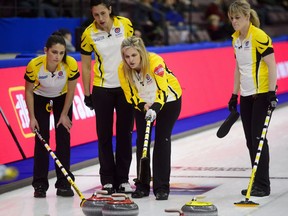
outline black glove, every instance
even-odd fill
[[[233,93],[228,103],[228,107],[230,112],[233,110],[235,110],[236,112],[237,108],[237,103],[238,95],[234,94]]]
[[[90,110],[93,110],[94,109],[93,105],[92,98],[91,94],[88,96],[85,95],[84,102],[86,106],[90,108]]]
[[[270,108],[273,110],[276,108],[278,101],[278,99],[276,95],[275,91],[269,91],[267,95],[267,99],[269,103]]]

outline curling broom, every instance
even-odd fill
[[[249,200],[250,198],[252,187],[255,177],[257,169],[261,154],[262,148],[264,144],[264,141],[266,137],[267,132],[271,117],[272,113],[272,110],[269,106],[265,120],[264,125],[259,143],[257,152],[252,170],[251,176],[250,179],[247,190],[246,196],[244,201],[242,201],[234,203],[234,205],[241,207],[255,207],[259,205],[260,204]]]
[[[92,216],[97,215],[98,210],[99,212],[98,204],[99,203],[95,202],[95,194],[94,194],[89,198],[87,200],[76,185],[72,178],[70,177],[68,173],[55,154],[48,144],[37,129],[35,128],[34,132],[35,132],[39,139],[50,154],[53,159],[64,175],[68,181],[74,189],[81,200],[80,206],[82,209],[83,213],[87,216]]]

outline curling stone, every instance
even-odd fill
[[[0,182],[3,181],[11,181],[17,178],[19,174],[18,169],[14,167],[8,167],[5,165],[0,165]]]
[[[196,197],[195,199],[194,197],[193,199],[185,204],[181,209],[184,214],[182,215],[187,216],[218,216],[218,211],[215,205],[214,205],[210,202],[205,202],[197,201]]]
[[[218,216],[218,211],[215,205],[214,205],[210,202],[200,202],[195,198],[192,199],[192,200],[188,202],[180,209],[165,209],[165,212],[170,213],[175,213],[175,212],[179,213],[179,216]],[[199,198],[201,198],[200,196]]]
[[[102,190],[95,192],[94,194],[83,203],[82,208],[83,213],[87,216],[103,216],[102,211],[102,209],[105,203],[106,203],[109,201],[113,201],[113,198],[109,196],[110,197],[104,196],[100,196],[107,194],[107,191]]]
[[[111,195],[113,196],[111,197],[118,197],[122,198],[122,200],[120,199],[115,200],[115,198],[113,201],[109,201],[106,203],[105,203],[103,209],[102,207],[102,212],[103,216],[136,216],[139,214],[139,210],[138,205],[131,200],[129,198],[126,194],[116,193]]]

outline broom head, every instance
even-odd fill
[[[246,199],[245,201],[241,201],[233,204],[236,206],[241,207],[255,207],[259,206],[259,204],[252,201],[250,201]]]
[[[150,159],[147,157],[142,157],[140,161],[140,165],[139,180],[142,184],[150,184]]]

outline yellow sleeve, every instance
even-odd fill
[[[255,43],[257,51],[263,56],[265,56],[273,52],[274,52],[272,42],[272,40],[263,30],[259,29],[259,30],[254,38]]]
[[[91,55],[93,51],[93,49],[91,45],[90,44],[91,38],[90,40],[90,35],[92,27],[93,22],[91,25],[86,28],[82,34],[81,39],[81,46],[80,44],[81,50],[81,54]]]
[[[128,30],[127,33],[128,31],[127,35],[128,33],[128,37],[130,37],[134,35],[134,29],[132,24],[130,20],[128,19],[127,18],[127,22],[128,28],[127,26]]]
[[[152,72],[155,79],[157,87],[156,96],[156,100],[153,102],[161,104],[161,108],[165,103],[167,99],[168,95],[168,86],[167,77],[166,66],[163,59],[158,55],[153,55],[150,60],[151,74]]]
[[[129,19],[125,17],[119,16],[116,17],[120,20],[121,20],[122,24],[123,23],[125,30],[126,37],[129,37],[134,35],[134,29],[132,24],[130,20],[131,19]]]
[[[36,60],[32,59],[28,64],[26,68],[25,77],[24,75],[25,80],[29,82],[34,83],[36,79],[35,67],[34,62]]]
[[[71,56],[67,56],[67,64],[70,70],[70,71],[68,75],[68,80],[72,80],[77,79],[80,75],[80,74],[77,61],[72,57]]]

